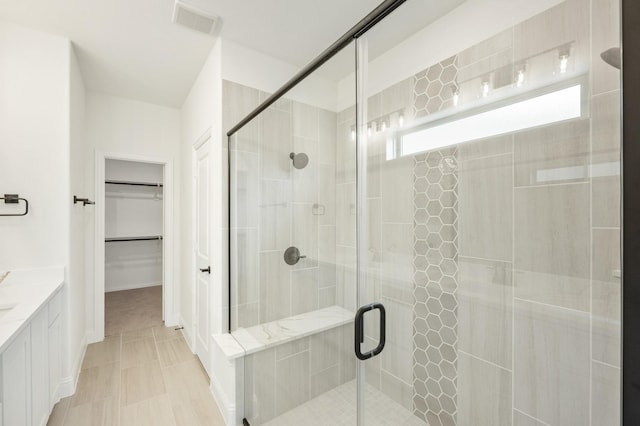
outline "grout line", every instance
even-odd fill
[[[515,190],[522,189],[541,188],[552,187],[572,185],[589,185],[588,177],[583,179],[585,180],[579,181],[565,182],[545,184],[533,185],[522,185],[514,186]]]
[[[458,349],[458,352],[466,355],[470,357],[488,364],[498,368],[507,372],[512,373],[512,370],[510,370],[493,362],[487,360],[479,357],[468,352],[460,349]]]
[[[602,361],[595,359],[590,360],[595,363],[603,365],[608,367],[618,369],[616,370],[621,370],[621,367]]]
[[[511,199],[512,197],[511,210],[511,243],[512,247],[511,254],[511,313],[511,393],[511,423],[515,424],[515,360],[515,340],[516,336],[515,327],[515,215],[515,177],[516,173],[515,160],[515,136],[511,135],[511,169],[512,177],[511,182],[512,190]],[[512,30],[512,38],[515,37]],[[512,43],[516,41],[513,38]]]
[[[521,302],[534,304],[544,306],[549,308],[553,308],[561,310],[565,310],[570,312],[577,313],[584,315],[590,315],[590,312],[573,308],[570,308],[562,306],[541,302],[535,300],[525,299],[518,297],[514,297],[514,301],[519,301]]]
[[[545,426],[552,426],[540,420],[522,411],[515,408],[514,409],[513,411],[516,412],[516,411],[521,414],[529,418],[534,420],[539,423]]]

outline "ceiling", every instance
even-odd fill
[[[0,19],[70,38],[74,44],[86,87],[91,90],[174,107],[180,108],[214,43],[214,38],[173,24],[171,20],[174,0],[20,0],[0,2]],[[383,0],[323,0],[186,0],[222,17],[221,36],[291,64],[301,67],[309,62],[379,4]],[[437,1],[415,0],[406,4],[420,5],[421,13],[411,14],[415,22],[403,22],[393,40],[388,40],[388,44],[398,41],[398,37],[407,37],[425,25],[428,16],[438,17],[463,1],[459,0]],[[334,69],[333,74],[336,78],[343,72]],[[379,44],[381,49],[386,38],[382,37]]]

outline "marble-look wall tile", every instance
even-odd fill
[[[515,300],[514,345],[514,407],[523,412],[550,425],[582,426],[589,423],[589,412],[584,408],[589,406],[589,375],[590,365],[589,314],[573,310],[553,307],[537,303]]]
[[[259,424],[269,421],[276,416],[276,365],[275,348],[271,348],[245,357],[244,364],[245,377],[244,379],[245,393],[244,398],[251,403],[245,404],[245,411],[247,418]]]
[[[619,89],[620,87],[620,71],[605,62],[600,58],[600,54],[607,49],[614,47],[619,47],[620,41],[620,2],[616,0],[594,0],[591,2],[592,12],[591,29],[592,33],[592,59],[591,70],[593,78],[592,87],[592,93],[597,94]]]
[[[596,177],[592,179],[592,196],[593,200],[592,209],[592,225],[595,227],[619,227],[621,218],[621,192],[622,190],[619,173],[618,175],[603,177]]]
[[[510,261],[512,257],[512,201],[513,197],[512,158],[511,154],[497,156],[459,162],[458,210],[460,254],[464,256]]]
[[[335,167],[331,165],[320,164],[318,170],[318,177],[317,184],[318,188],[317,207],[317,211],[313,214],[318,214],[319,221],[319,225],[335,225],[336,223],[335,209],[336,211],[336,192]]]
[[[291,295],[290,272],[289,266],[283,260],[281,251],[272,251],[270,252],[262,252],[260,255],[260,275],[261,279],[260,294],[260,308],[261,323],[268,322],[291,316],[290,295]]]
[[[318,268],[291,270],[291,314],[296,315],[307,312],[313,311],[318,309]]]
[[[381,194],[383,199],[382,208],[382,218],[383,222],[412,224],[413,220],[413,183],[414,179],[413,168],[413,159],[409,156],[387,162],[381,172]]]
[[[290,204],[291,200],[290,181],[274,180],[261,179],[260,205],[258,210],[260,218],[260,250],[264,251],[269,250],[285,250],[291,243],[291,231],[290,227],[291,219],[291,209]]]
[[[294,101],[292,103],[292,119],[293,125],[292,125],[294,137],[300,137],[309,139],[318,140],[319,136],[319,112],[318,108],[298,102]]]
[[[318,119],[319,131],[318,135],[319,139],[318,150],[318,161],[323,164],[335,166],[336,162],[337,121],[337,114],[331,111],[320,109],[318,113]]]
[[[355,183],[349,183],[347,184],[338,184],[336,188],[336,243],[339,245],[355,247],[356,239],[356,192]]]
[[[412,330],[413,318],[413,306],[382,298],[382,302],[389,313],[387,320],[387,344],[381,356],[382,369],[390,373],[408,385],[413,384],[413,373],[412,369],[413,357],[413,334]],[[376,324],[373,317],[371,323]]]
[[[513,425],[516,426],[549,426],[525,414],[518,411],[519,410],[514,410],[513,417],[514,420]]]
[[[300,250],[300,254],[306,256],[306,258],[302,258],[294,265],[290,266],[291,269],[304,269],[318,266],[318,216],[314,215],[312,204],[292,204],[292,235],[291,239],[292,245],[296,247]]]
[[[311,375],[310,380],[310,398],[314,398],[327,392],[340,385],[340,369],[338,363],[320,372]]]
[[[590,144],[590,120],[572,121],[539,128],[516,134],[514,138],[514,152],[515,186],[543,185],[587,181],[590,177],[588,171]]]
[[[593,272],[592,285],[592,319],[593,359],[616,366],[620,366],[621,320],[621,283],[618,275],[621,269],[620,254],[620,229],[593,229],[593,249],[592,268]]]
[[[276,385],[276,411],[279,415],[305,402],[309,399],[310,384],[309,363],[309,352],[305,351],[295,355],[276,361],[276,377],[275,381]]]
[[[236,125],[254,109],[259,105],[259,91],[255,89],[225,80],[223,80],[222,96],[223,100],[222,123],[222,141],[227,141],[226,132]],[[236,133],[232,147],[232,149],[251,152],[259,152],[260,132],[260,119],[254,119]]]
[[[589,296],[590,261],[589,184],[571,184],[540,187],[517,188],[515,192],[515,295],[520,298],[587,311],[590,305]]]
[[[458,277],[459,289],[457,294],[458,304],[458,348],[470,354],[511,370],[512,361],[512,299],[513,295],[512,280],[512,268],[510,263],[460,257]]]
[[[620,388],[621,372],[619,368],[614,367],[597,362],[592,362],[592,401],[591,405],[592,425],[619,425],[621,420],[620,405]]]
[[[458,406],[457,425],[475,425],[510,426],[512,422],[512,379],[510,371],[503,369],[460,351],[458,362],[458,380],[457,385],[458,393],[457,397]]]
[[[264,111],[261,116],[262,121],[261,125],[262,129],[261,152],[261,177],[268,179],[279,179],[283,180],[290,179],[291,169],[291,159],[288,157],[292,149],[291,118],[290,113],[271,108]]]
[[[235,215],[232,219],[232,226],[245,228],[250,227],[257,227],[259,222],[258,211],[258,206],[260,198],[260,178],[259,171],[260,157],[256,154],[238,151],[230,151],[231,159],[235,171],[232,183],[232,193],[235,197],[231,200],[236,204]]]
[[[292,159],[291,161],[291,177],[293,198],[294,202],[318,203],[319,179],[320,167],[317,156],[317,140],[299,137],[293,137],[293,147],[292,152],[296,153],[303,153],[307,155],[309,160],[307,165],[301,169],[294,168]]]
[[[319,226],[318,233],[318,284],[319,288],[331,287],[336,285],[336,226]]]
[[[391,374],[387,373],[384,369],[381,372],[381,386],[380,388],[382,392],[393,400],[401,405],[408,410],[413,410],[413,405],[412,398],[413,394],[413,390],[412,386],[399,379]]]
[[[259,286],[260,288],[259,263],[259,253],[257,229],[253,228],[247,229],[239,229],[231,234],[232,242],[233,247],[237,248],[237,254],[236,258],[237,262],[235,266],[237,283],[237,292],[235,300],[235,304],[242,305],[259,301],[260,297]]]
[[[499,52],[511,49],[513,45],[513,28],[508,28],[510,29],[501,32],[485,40],[480,42],[469,48],[464,50],[458,54],[458,67],[465,67],[495,54]]]
[[[355,131],[355,118],[353,122],[346,122],[338,124],[337,128],[338,132],[336,150],[336,180],[337,184],[351,182],[355,182],[356,176],[355,172],[356,162],[356,142],[354,137],[352,137],[352,132]]]
[[[582,0],[567,0],[543,12],[538,14],[514,27],[514,57],[516,61],[523,60],[544,52],[552,50],[566,44],[573,43],[573,49],[570,60],[575,61],[578,69],[588,69],[590,52],[589,43],[589,13],[590,9],[588,1]]]

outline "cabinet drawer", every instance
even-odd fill
[[[59,290],[53,297],[50,301],[48,305],[48,321],[50,326],[59,315],[61,311],[61,295],[62,291]]]

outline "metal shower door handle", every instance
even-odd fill
[[[211,267],[209,266],[206,268],[200,268],[201,273],[202,272],[206,272],[210,274],[211,272]]]
[[[384,306],[380,303],[373,303],[361,307],[357,312],[355,316],[355,331],[354,335],[355,339],[355,353],[358,359],[363,360],[369,359],[381,353],[384,348],[386,341],[386,312]],[[377,347],[370,351],[365,353],[361,353],[361,345],[364,341],[364,313],[378,308],[380,312],[380,332],[379,330],[380,339]]]

